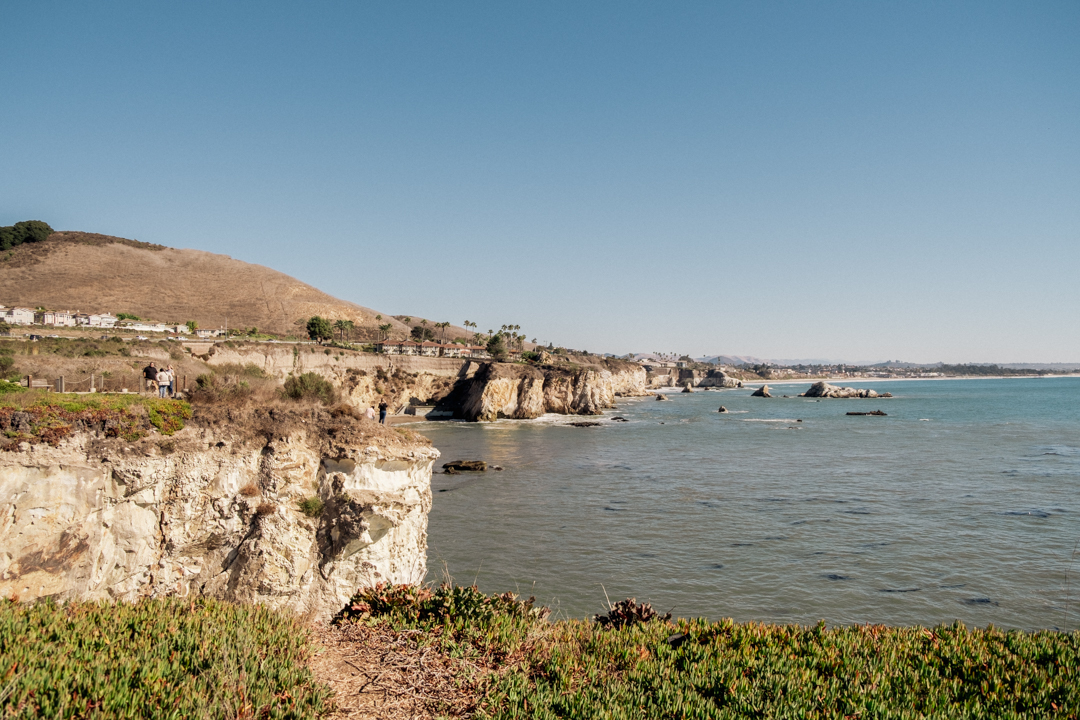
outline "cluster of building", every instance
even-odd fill
[[[30,308],[10,307],[0,306],[0,319],[12,325],[44,325],[62,327],[70,327],[83,326],[105,328],[112,328],[116,326],[118,318],[109,314],[92,314],[55,311],[36,311]]]
[[[435,342],[396,341],[387,340],[374,344],[377,352],[390,355],[406,355],[436,357],[457,357],[486,358],[490,357],[486,347],[477,345],[466,345],[451,343],[444,344]]]
[[[37,325],[55,327],[86,327],[107,329],[120,328],[141,332],[155,332],[179,334],[189,334],[187,325],[182,325],[136,321],[120,321],[117,317],[107,313],[85,313],[65,311],[41,311],[28,308],[0,306],[0,320],[12,325],[29,326]],[[199,337],[212,337],[224,334],[222,330],[199,330],[194,333]]]

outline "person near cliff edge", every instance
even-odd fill
[[[381,401],[378,406],[379,410],[379,422],[382,424],[386,424],[386,420],[388,408],[388,404],[384,401]]]
[[[158,371],[156,378],[159,389],[159,398],[166,398],[168,393],[171,381],[171,373],[165,368],[163,368]]]
[[[365,411],[365,415],[366,419],[374,421],[376,417],[375,411],[372,406],[368,406]]]
[[[151,362],[142,370],[146,392],[156,393],[158,389],[157,382],[157,375],[158,371],[154,362]]]

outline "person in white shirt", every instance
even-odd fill
[[[160,398],[166,398],[171,380],[171,376],[169,372],[166,368],[161,368],[157,374],[157,380]]]

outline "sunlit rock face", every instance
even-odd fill
[[[306,429],[302,423],[266,424],[256,434],[190,427],[170,439],[150,438],[134,443],[100,439],[87,432],[73,435],[58,447],[22,445],[17,451],[0,452],[0,595],[28,601],[39,598],[135,600],[140,597],[201,595],[286,608],[325,619],[341,608],[357,588],[381,581],[416,582],[426,573],[426,520],[431,505],[430,476],[438,451],[421,442],[385,442],[353,432],[328,439],[327,428],[313,421]]]

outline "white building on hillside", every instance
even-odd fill
[[[9,324],[24,325],[34,325],[34,313],[33,309],[16,307],[0,307],[0,318]]]
[[[42,325],[62,327],[71,327],[76,325],[75,315],[69,311],[45,311],[35,313],[35,322]]]

